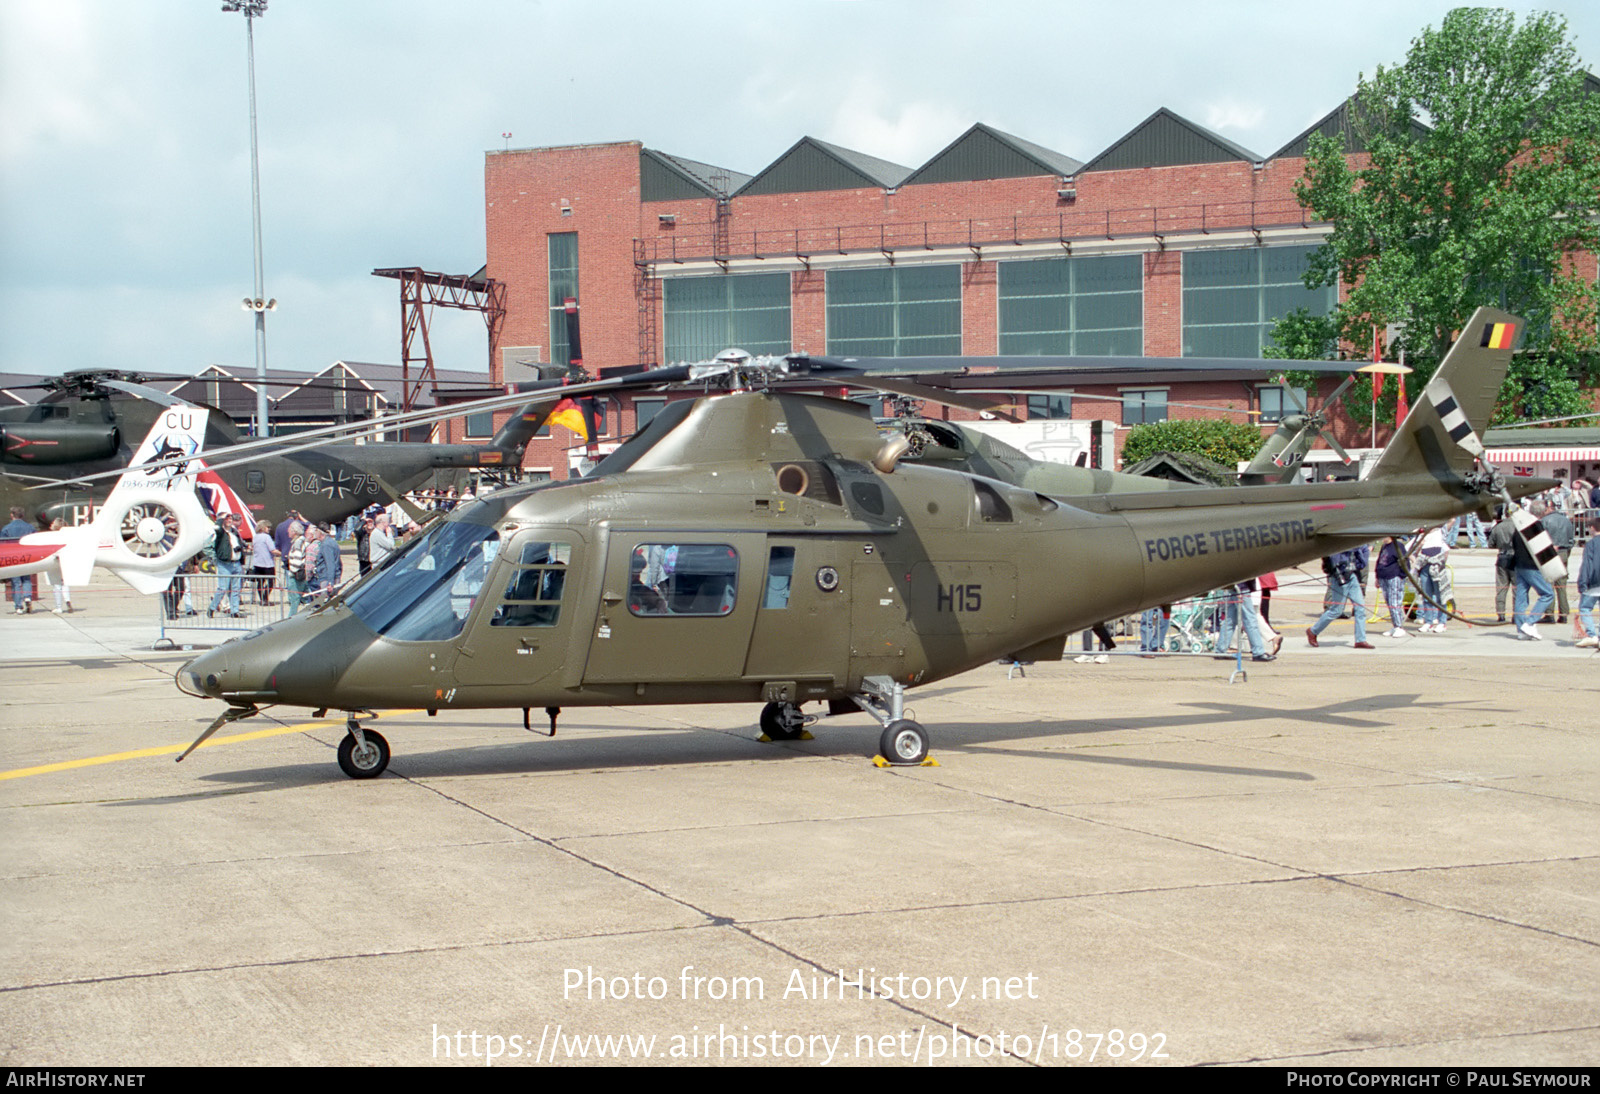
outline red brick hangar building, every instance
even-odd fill
[[[977,123],[921,166],[899,165],[807,137],[752,176],[626,142],[489,152],[486,159],[487,275],[507,286],[506,316],[491,352],[494,383],[533,378],[521,364],[568,361],[562,301],[570,295],[581,302],[584,361],[591,368],[707,359],[731,345],[757,354],[802,352],[883,357],[1064,354],[1127,357],[1259,357],[1275,321],[1298,306],[1326,312],[1336,301],[1334,289],[1307,291],[1300,278],[1328,227],[1310,220],[1292,195],[1312,133],[1341,137],[1350,156],[1362,155],[1343,104],[1269,156],[1260,156],[1162,108],[1087,162]],[[1127,426],[1166,418],[1169,404],[1186,403],[1257,414],[1266,429],[1284,411],[1286,394],[1253,369],[1192,379],[1176,371],[1133,370],[1099,368],[1073,377],[1014,370],[986,382],[1034,389],[1071,388],[1073,395],[1019,397],[1029,416],[1109,420]],[[662,398],[608,399],[603,441],[614,442],[654,415]],[[530,445],[525,467],[564,478],[574,436],[559,426]],[[1340,439],[1349,446],[1367,442],[1366,424],[1344,422]],[[469,428],[455,422],[452,438],[483,435],[491,424],[481,417]],[[1206,414],[1174,407],[1173,417]],[[930,406],[928,413],[970,417]]]

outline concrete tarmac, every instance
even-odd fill
[[[524,733],[518,712],[382,715],[395,758],[382,779],[353,782],[333,762],[343,723],[284,709],[231,726],[179,766],[172,761],[218,711],[171,685],[186,652],[154,652],[155,607],[110,579],[75,592],[76,613],[0,617],[0,1061],[8,1065],[676,1063],[1265,1064],[1323,1068],[1411,1065],[1593,1065],[1600,1047],[1600,661],[1553,624],[1536,644],[1502,629],[1460,626],[1354,651],[1348,621],[1311,650],[1302,634],[1321,607],[1315,566],[1273,600],[1283,655],[1230,684],[1231,661],[1113,654],[1108,665],[988,666],[910,694],[940,766],[883,770],[870,765],[879,730],[864,716],[822,721],[812,742],[760,744],[753,705],[567,710],[554,740]],[[1487,553],[1456,554],[1458,597],[1469,613],[1493,620]]]

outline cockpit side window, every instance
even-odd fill
[[[553,626],[558,622],[566,575],[571,562],[572,548],[570,544],[547,541],[533,541],[524,544],[518,556],[518,567],[510,576],[502,598],[490,620],[490,625],[498,627]]]
[[[628,604],[631,613],[637,616],[722,616],[732,613],[736,597],[738,574],[738,556],[733,547],[725,544],[687,544],[647,543],[636,546],[630,561]]]

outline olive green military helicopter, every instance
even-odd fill
[[[802,707],[821,703],[829,714],[865,711],[882,726],[879,749],[891,764],[921,763],[930,747],[926,729],[904,716],[906,691],[1003,657],[1059,658],[1067,635],[1090,625],[1537,491],[1543,480],[1505,480],[1486,462],[1471,423],[1487,421],[1523,321],[1503,312],[1480,308],[1367,478],[1358,482],[1053,495],[903,457],[911,445],[904,436],[885,437],[860,404],[773,388],[796,362],[729,354],[715,364],[642,377],[725,382],[728,391],[673,401],[583,479],[503,490],[456,510],[320,608],[235,639],[185,664],[175,675],[181,691],[228,704],[183,756],[224,725],[278,704],[348,712],[338,763],[353,778],[377,777],[390,761],[389,743],[359,720],[375,708],[519,709],[545,708],[552,732],[562,707],[716,702],[765,704],[759,722],[769,738],[790,740],[819,718]],[[1536,523],[1524,530],[1536,557],[1560,564]],[[572,397],[610,382],[563,388]]]

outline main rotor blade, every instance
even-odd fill
[[[146,385],[121,381],[113,379],[99,380],[101,386],[124,392],[146,400],[170,407],[190,405],[188,401]]]
[[[686,370],[680,367],[646,371],[630,377],[595,381],[586,384],[559,386],[531,395],[522,392],[388,417],[357,426],[337,425],[308,430],[283,437],[265,438],[209,450],[200,455],[223,456],[222,462],[207,464],[214,470],[236,466],[260,455],[284,455],[307,450],[325,444],[357,439],[416,425],[429,424],[467,415],[557,401],[562,398],[593,392],[611,392],[637,387],[649,387],[686,378]],[[126,468],[52,482],[51,486],[85,483],[121,476]],[[194,457],[185,455],[140,465],[149,471],[177,465]]]
[[[988,373],[1010,371],[1022,372],[1087,371],[1249,371],[1271,374],[1290,369],[1315,372],[1344,373],[1351,371],[1352,363],[1347,361],[1270,359],[1264,358],[1104,356],[1096,355],[1024,355],[891,357],[806,355],[809,360],[876,374],[881,372],[926,374],[943,373],[970,375],[973,368],[983,368]]]
[[[1015,417],[1002,408],[1005,404],[976,398],[959,393],[945,391],[911,381],[882,377],[833,377],[828,382],[857,388],[890,392],[940,404],[982,413],[989,413],[1015,421]]]

